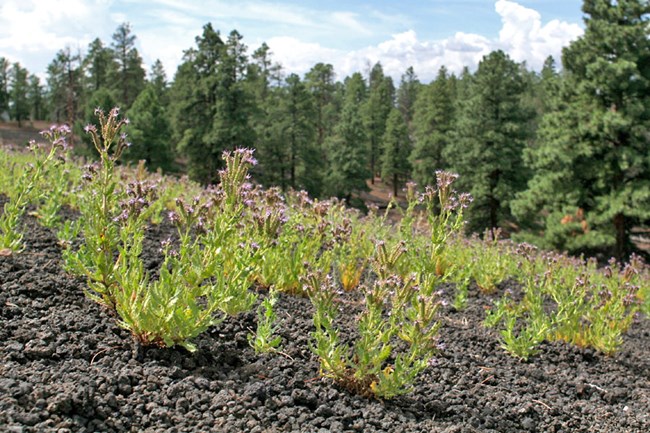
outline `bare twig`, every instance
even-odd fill
[[[118,348],[120,346],[112,346],[103,349],[93,355],[92,359],[91,357],[90,365],[93,365],[94,361],[96,358],[96,357],[105,352],[112,349]]]
[[[553,410],[552,409],[550,406],[539,400],[533,400],[535,399],[531,400],[531,401],[539,404],[543,406],[549,410]]]

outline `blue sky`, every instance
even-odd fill
[[[136,44],[148,68],[158,58],[162,60],[168,75],[172,77],[185,49],[192,47],[204,24],[210,22],[226,36],[234,28],[242,34],[250,53],[264,41],[270,45],[274,59],[282,64],[286,72],[304,73],[317,62],[333,63],[339,79],[356,71],[366,72],[371,65],[380,60],[386,72],[397,79],[410,65],[424,82],[432,79],[443,64],[453,71],[460,71],[464,65],[474,69],[482,56],[495,49],[503,49],[516,61],[526,61],[531,68],[538,69],[548,55],[560,56],[561,48],[582,34],[581,2],[576,0],[456,0],[306,1],[288,0],[273,2],[257,0],[232,1],[216,0],[191,1],[183,0],[0,0],[0,56],[19,62],[31,72],[42,76],[57,51],[67,46],[83,53],[94,38],[99,37],[108,45],[111,41],[111,35],[121,22],[130,22],[137,39]]]

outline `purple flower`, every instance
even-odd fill
[[[63,135],[67,135],[67,134],[71,133],[71,128],[66,124],[61,124],[63,125],[59,125],[58,130],[59,133]]]
[[[638,297],[634,293],[630,293],[626,295],[625,295],[622,301],[624,306],[627,307],[641,303]]]
[[[436,174],[436,178],[438,189],[446,189],[458,178],[458,174],[453,173],[441,170],[438,170],[434,173]]]
[[[117,217],[113,218],[113,221],[119,223],[121,223],[127,221],[129,217],[129,213],[128,209],[124,209]]]
[[[468,193],[461,193],[458,198],[458,201],[462,209],[465,209],[469,207],[469,206],[473,201],[473,197]]]
[[[170,211],[169,213],[168,211],[168,217],[171,223],[176,225],[180,223],[180,219],[179,215],[175,212],[174,211]]]

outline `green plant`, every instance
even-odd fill
[[[257,328],[255,333],[248,336],[249,343],[256,353],[278,352],[282,340],[281,336],[277,335],[279,328],[277,322],[278,318],[274,310],[274,307],[277,301],[277,292],[271,291],[268,297],[263,300],[258,309],[257,314]]]
[[[554,254],[540,252],[529,245],[521,244],[513,252],[521,257],[519,265],[524,295],[520,303],[507,296],[496,302],[486,318],[486,326],[498,326],[503,323],[501,334],[504,349],[525,360],[535,352],[535,348],[542,340],[561,341],[580,347],[591,347],[607,355],[613,355],[622,344],[622,336],[629,327],[642,302],[640,292],[641,282],[640,275],[644,266],[636,256],[622,270],[614,260],[603,270],[597,269],[593,263]]]
[[[143,231],[140,226],[121,230],[122,237],[115,276],[118,289],[115,298],[115,306],[120,319],[119,324],[130,331],[141,345],[171,346],[179,345],[190,351],[197,350],[192,340],[211,326],[224,320],[226,316],[251,310],[257,297],[248,290],[255,265],[259,248],[239,242],[239,234],[236,229],[243,212],[243,200],[230,194],[241,195],[246,189],[237,187],[231,177],[246,173],[252,161],[252,151],[237,151],[223,155],[228,168],[220,173],[221,185],[231,185],[227,191],[217,187],[208,201],[196,196],[189,204],[177,198],[175,211],[170,212],[169,219],[177,226],[179,241],[178,249],[173,249],[171,240],[163,244],[164,261],[157,280],[152,282],[144,270],[140,256],[142,248]],[[139,224],[138,216],[129,211],[121,221],[122,225]],[[141,194],[146,194],[145,189],[136,189]]]
[[[516,310],[507,310],[504,319],[505,324],[503,328],[500,332],[502,339],[502,347],[511,354],[526,361],[538,351],[537,346],[545,339],[548,329],[548,325],[545,321],[533,320],[525,321],[522,326],[519,321],[519,315]]]
[[[391,273],[404,253],[404,244],[398,244],[389,252],[383,243],[379,243],[373,265],[378,277],[371,289],[364,290],[364,308],[358,320],[358,336],[352,347],[341,341],[339,332],[335,324],[337,313],[336,297],[337,292],[330,276],[324,276],[319,272],[310,273],[302,282],[315,308],[314,319],[315,330],[312,334],[314,342],[310,349],[320,358],[321,374],[334,380],[342,386],[361,395],[389,398],[409,392],[418,374],[428,366],[428,362],[436,351],[436,340],[439,324],[436,320],[439,304],[435,294],[423,289],[432,286],[414,274],[406,279]],[[394,354],[398,339],[407,346],[407,351]]]
[[[510,275],[512,275],[511,268],[512,259],[508,253],[505,246],[499,242],[500,230],[487,230],[484,235],[483,242],[476,241],[473,250],[474,258],[471,266],[472,270],[472,276],[482,294],[493,294],[497,289],[497,285],[504,281]]]
[[[142,262],[138,257],[141,250],[141,237],[136,237],[130,250],[119,257],[117,279],[120,289],[117,293],[115,306],[120,319],[120,325],[132,332],[138,342],[144,345],[170,346],[179,345],[190,351],[196,351],[196,346],[190,341],[211,326],[222,321],[227,316],[250,310],[256,297],[248,291],[250,270],[248,250],[235,244],[222,245],[208,244],[205,238],[199,237],[193,239],[189,232],[193,217],[190,206],[182,206],[185,210],[173,217],[179,227],[180,243],[178,250],[172,249],[170,241],[163,245],[164,261],[160,269],[160,277],[155,281],[151,282],[143,269]]]
[[[34,214],[39,220],[40,224],[51,229],[60,228],[61,224],[61,220],[59,212],[64,204],[70,205],[74,204],[74,194],[70,191],[74,191],[76,181],[80,179],[78,171],[75,165],[70,163],[70,158],[69,151],[61,155],[57,164],[53,164],[41,181],[39,186],[43,192],[41,199],[37,206],[37,210]]]
[[[119,109],[113,108],[107,116],[100,108],[95,111],[100,123],[100,132],[92,123],[84,128],[89,135],[100,157],[100,164],[88,164],[83,177],[85,181],[80,201],[80,231],[83,236],[84,241],[78,250],[68,249],[64,250],[64,257],[67,269],[73,273],[85,276],[88,281],[87,296],[97,302],[114,309],[117,284],[115,275],[116,269],[116,258],[120,243],[119,203],[124,197],[125,192],[118,190],[118,181],[115,177],[114,168],[124,149],[130,145],[126,139],[126,135],[119,132],[128,123],[127,119],[119,119]]]
[[[361,284],[364,273],[367,269],[370,256],[372,255],[373,245],[366,232],[359,223],[354,224],[350,218],[345,218],[339,223],[334,225],[333,232],[333,248],[332,250],[339,282],[345,291],[351,291],[357,288]]]
[[[461,311],[467,307],[470,285],[474,271],[473,266],[473,257],[475,249],[473,246],[474,239],[468,240],[459,234],[455,236],[448,242],[444,252],[444,261],[450,264],[447,273],[448,281],[454,282],[454,297],[452,304],[456,310]]]
[[[432,273],[440,277],[445,277],[453,266],[453,261],[445,255],[445,250],[450,239],[460,233],[464,226],[464,211],[472,201],[471,195],[464,193],[459,194],[451,188],[458,175],[443,171],[436,171],[437,187],[427,186],[424,193],[417,198],[418,202],[423,203],[425,207],[429,233],[429,242],[426,255],[419,252],[414,259],[415,263],[419,264],[419,272]]]
[[[40,193],[35,189],[39,184],[46,171],[51,168],[59,150],[67,148],[66,136],[70,131],[68,126],[53,126],[41,134],[49,141],[49,146],[45,151],[33,141],[30,146],[33,153],[33,164],[27,165],[16,182],[9,201],[5,203],[3,212],[0,216],[0,250],[17,252],[23,249],[22,239],[24,235],[17,229],[20,219],[24,213],[28,204],[37,197],[40,198]]]

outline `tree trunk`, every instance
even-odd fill
[[[489,209],[490,215],[490,229],[494,229],[498,227],[498,211],[500,206],[500,202],[495,195],[495,191],[497,187],[501,172],[497,169],[490,173],[489,177],[490,181]]]
[[[499,202],[494,196],[490,196],[489,200],[490,222],[490,229],[494,229],[498,227],[498,214]]]
[[[626,216],[622,213],[617,213],[614,217],[613,221],[614,225],[616,239],[615,252],[615,257],[621,262],[625,260],[628,252],[628,242],[626,226]]]
[[[398,174],[395,173],[393,176],[393,189],[394,197],[396,198],[398,195]]]

